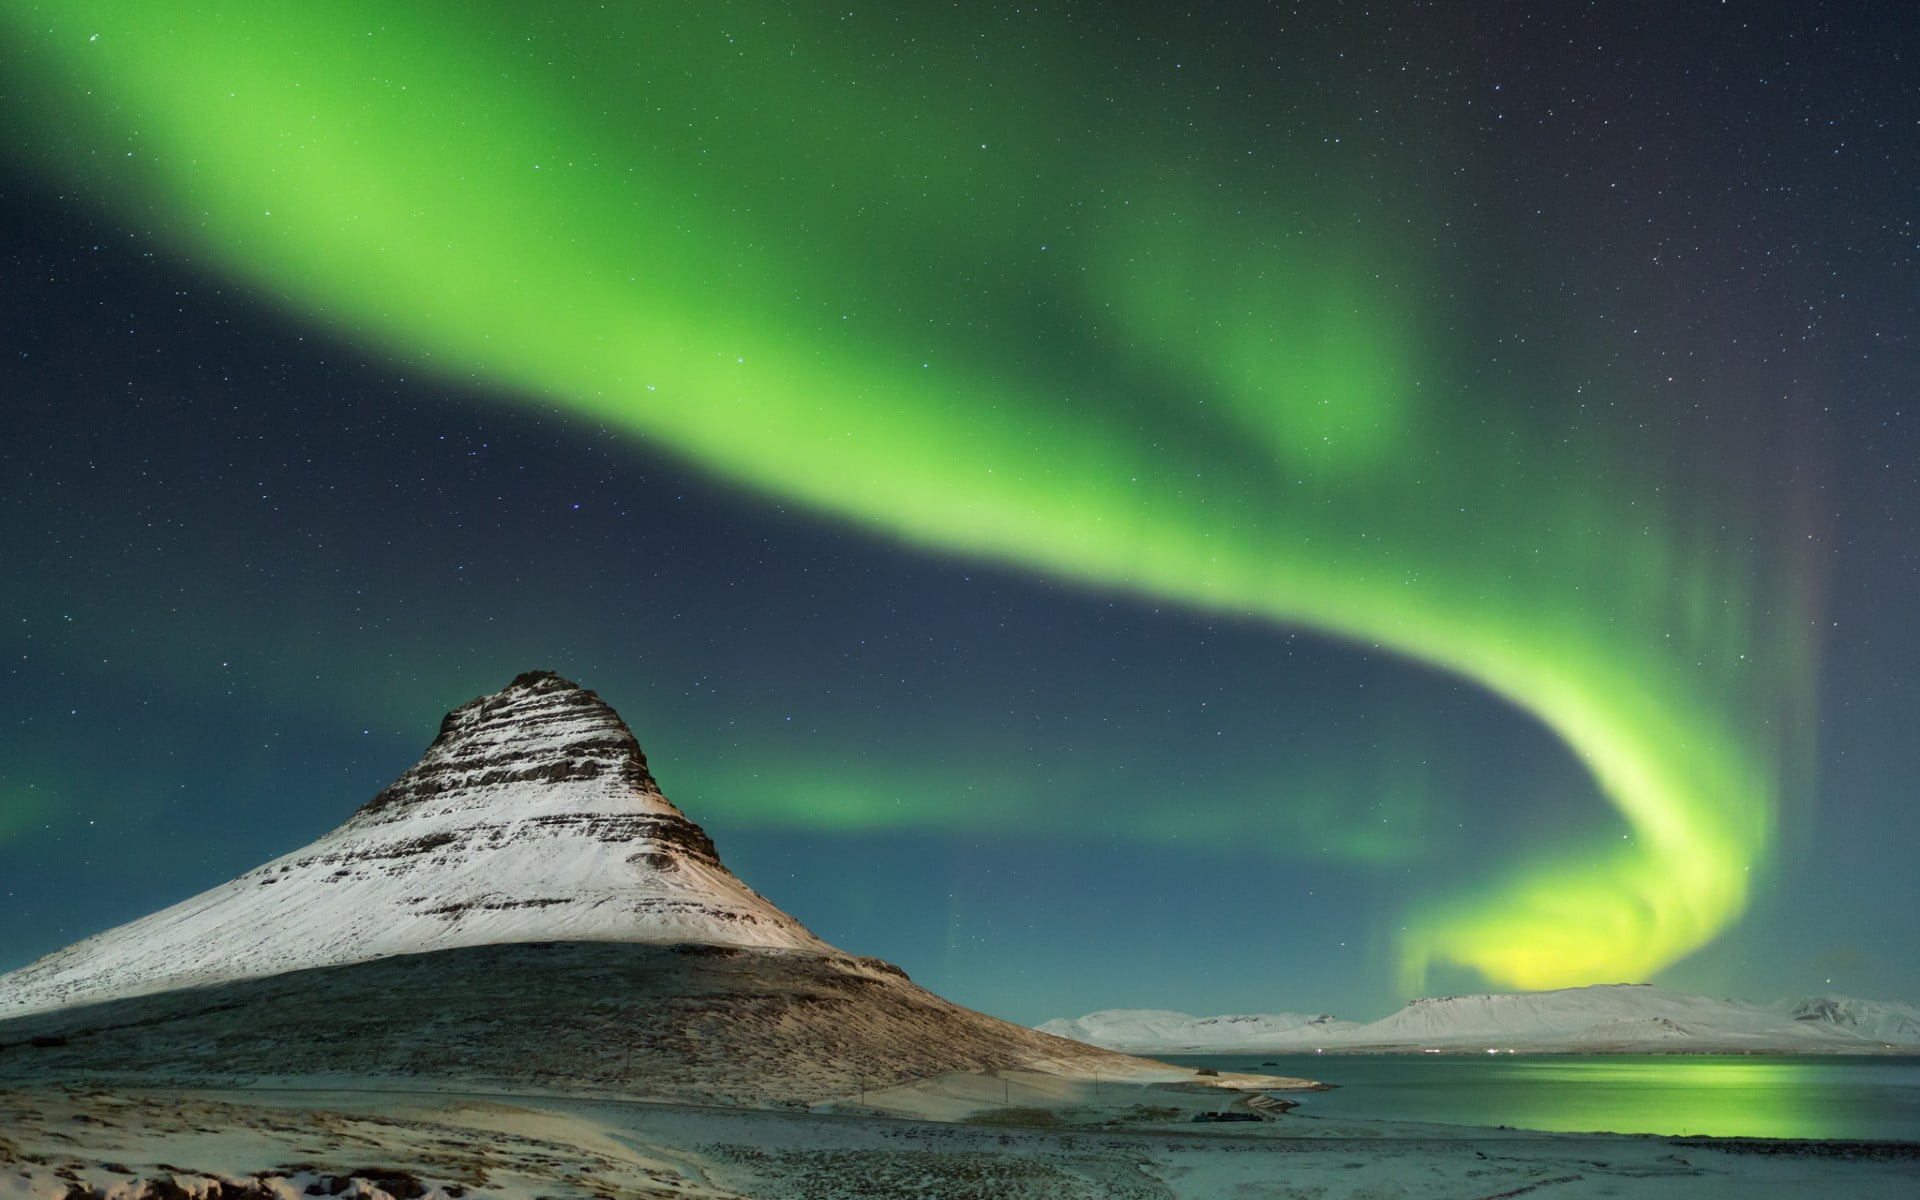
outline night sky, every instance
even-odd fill
[[[0,651],[0,970],[223,881],[334,826],[420,755],[444,711],[540,666],[600,691],[633,725],[663,786],[747,881],[837,946],[890,959],[949,998],[1024,1023],[1108,1006],[1379,1015],[1411,995],[1641,980],[1761,1000],[1813,991],[1920,1000],[1920,546],[1920,38],[1907,5],[1227,5],[691,6],[219,6],[17,1],[0,12]]]

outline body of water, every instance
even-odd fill
[[[1920,1141],[1920,1057],[1529,1055],[1160,1055],[1163,1060],[1187,1065],[1311,1078],[1339,1085],[1334,1092],[1289,1095],[1302,1102],[1298,1114],[1550,1130],[1693,1135]]]

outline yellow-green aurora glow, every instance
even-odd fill
[[[1251,614],[1409,656],[1476,681],[1554,730],[1624,819],[1625,837],[1532,863],[1407,916],[1401,950],[1409,981],[1446,962],[1525,989],[1644,977],[1704,944],[1742,912],[1775,836],[1784,732],[1774,721],[1807,686],[1807,666],[1772,644],[1793,614],[1757,598],[1753,539],[1734,514],[1669,500],[1654,463],[1629,471],[1600,439],[1571,448],[1526,421],[1527,400],[1466,380],[1448,362],[1428,273],[1386,184],[1323,163],[1309,171],[1222,146],[1257,123],[1211,114],[1227,132],[1208,144],[1100,98],[1125,82],[1059,78],[1069,65],[1126,55],[1038,20],[1021,45],[1058,43],[1048,71],[969,55],[961,29],[902,31],[745,5],[563,7],[534,19],[519,5],[14,3],[5,6],[6,62],[46,137],[37,168],[102,193],[120,214],[339,334],[628,432],[726,479],[914,543],[1224,614]],[[1539,796],[1571,810],[1590,796]]]

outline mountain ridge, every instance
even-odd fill
[[[1203,1047],[1218,1047],[1230,1051],[1284,1037],[1306,1045],[1315,1045],[1345,1029],[1357,1027],[1357,1023],[1339,1020],[1328,1014],[1230,1014],[1201,1018],[1166,1010],[1102,1010],[1072,1020],[1057,1018],[1034,1027],[1040,1031],[1105,1047],[1110,1039],[1124,1040],[1137,1053],[1195,1051]]]
[[[1643,984],[1609,984],[1532,993],[1502,993],[1421,998],[1377,1021],[1361,1023],[1288,1014],[1196,1017],[1159,1010],[1106,1010],[1073,1020],[1057,1018],[1035,1027],[1041,1031],[1078,1038],[1103,1047],[1137,1053],[1402,1051],[1755,1052],[1814,1053],[1910,1052],[1920,1045],[1920,1010],[1909,1005],[1838,997],[1808,997],[1765,1005],[1672,992]]]

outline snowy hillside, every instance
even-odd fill
[[[1824,997],[1769,1006],[1676,993],[1646,985],[1601,985],[1535,993],[1476,995],[1419,999],[1386,1018],[1365,1024],[1292,1016],[1194,1018],[1167,1012],[1108,1010],[1073,1021],[1053,1020],[1038,1028],[1108,1048],[1139,1052],[1456,1050],[1774,1052],[1843,1053],[1920,1046],[1920,1011],[1909,1006]]]
[[[724,868],[706,834],[663,797],[626,723],[596,695],[548,672],[532,672],[449,713],[424,757],[339,827],[307,846],[158,913],[87,939],[0,978],[0,1018],[77,1003],[456,947],[538,941],[693,942],[831,952],[830,948]]]
[[[1354,1030],[1348,1037],[1352,1045],[1491,1048],[1699,1048],[1808,1050],[1841,1049],[1863,1040],[1836,1030],[1796,1024],[1767,1009],[1738,1001],[1680,994],[1645,985],[1602,985],[1534,993],[1459,996],[1416,1000],[1395,1014]]]
[[[1102,1010],[1074,1020],[1054,1019],[1035,1027],[1040,1031],[1102,1047],[1128,1046],[1133,1052],[1150,1053],[1207,1052],[1213,1050],[1247,1050],[1325,1045],[1330,1037],[1356,1025],[1325,1015],[1278,1014],[1195,1017],[1184,1013],[1158,1010]]]
[[[1808,1022],[1845,1031],[1878,1041],[1920,1046],[1920,1007],[1903,1003],[1862,1000],[1843,996],[1814,996],[1782,1001],[1771,1008],[1801,1022]]]

